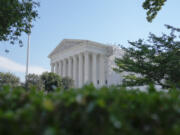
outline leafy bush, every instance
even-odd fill
[[[180,133],[180,95],[180,91],[172,90],[168,92],[160,91],[156,91],[152,86],[149,91],[144,92],[137,90],[127,90],[123,88],[116,88],[118,87],[108,88],[105,87],[98,90],[91,86],[86,86],[80,89],[72,89],[67,91],[59,90],[47,93],[33,89],[29,91],[19,88],[15,88],[12,90],[7,87],[0,91],[0,134],[5,135],[10,135],[14,134],[21,135],[99,135],[115,135],[119,134],[124,135],[179,135]]]
[[[62,85],[63,89],[67,90],[68,89],[72,88],[74,86],[74,82],[71,78],[65,77],[63,78],[62,79]]]
[[[12,87],[18,86],[20,83],[20,79],[13,74],[11,73],[6,73],[0,72],[0,88],[1,88],[6,85],[8,85]]]
[[[56,90],[54,89],[58,88],[62,86],[62,84],[60,76],[54,73],[50,72],[45,72],[40,76],[42,77],[40,77],[44,85],[45,89],[45,91],[49,91],[47,92],[51,91]]]
[[[35,87],[39,90],[43,90],[44,89],[44,85],[42,80],[41,79],[39,75],[33,74],[28,74],[26,77],[25,87],[26,85],[29,90],[31,87]]]

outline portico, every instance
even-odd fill
[[[95,86],[100,85],[100,86],[105,84],[105,75],[104,66],[105,56],[102,55],[104,54],[97,54],[93,52],[82,52],[84,53],[80,53],[73,56],[69,56],[68,58],[60,59],[59,60],[52,63],[51,66],[51,71],[58,74],[63,77],[68,77],[73,79],[74,81],[74,85],[77,87],[81,87],[85,84],[93,82],[93,83]],[[101,72],[97,73],[97,70]],[[97,69],[98,68],[100,69]]]
[[[107,82],[106,67],[105,63],[109,54],[108,50],[109,46],[102,45],[95,42],[93,42],[85,40],[72,40],[66,39],[61,42],[49,56],[51,59],[51,72],[57,73],[58,74],[63,77],[68,77],[73,79],[75,87],[81,87],[85,84],[92,83],[97,87],[101,86],[106,85]]]

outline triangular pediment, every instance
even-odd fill
[[[65,39],[63,40],[62,40],[58,46],[52,51],[48,57],[50,57],[55,54],[59,52],[70,48],[80,44],[82,41],[80,40],[69,39]]]
[[[58,46],[50,53],[48,57],[50,58],[52,56],[67,49],[69,49],[75,46],[84,45],[90,44],[96,46],[103,47],[107,47],[107,45],[106,45],[92,41],[86,40],[72,39],[66,39],[62,40]]]

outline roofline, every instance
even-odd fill
[[[55,51],[61,44],[62,43],[65,41],[82,41],[87,42],[94,43],[95,46],[99,46],[100,45],[102,47],[109,47],[109,45],[107,44],[105,44],[93,41],[89,40],[75,39],[64,39],[54,48],[56,49],[52,49],[54,50],[48,55],[48,58],[52,58],[51,57]]]

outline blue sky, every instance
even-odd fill
[[[50,70],[50,66],[49,62],[48,55],[60,42],[63,38],[78,39],[86,39],[108,44],[121,44],[125,46],[128,46],[127,40],[134,41],[140,38],[147,39],[148,33],[152,32],[156,34],[160,34],[166,31],[164,24],[168,24],[180,28],[180,19],[179,15],[180,11],[179,4],[180,6],[180,0],[168,0],[163,8],[155,19],[151,24],[146,21],[146,13],[142,6],[142,0],[40,0],[39,17],[35,23],[34,21],[34,26],[32,30],[31,38],[30,57],[30,73],[40,73],[47,70]],[[0,72],[11,72],[17,75],[23,80],[24,76],[26,57],[26,52],[27,36],[25,34],[21,37],[24,43],[24,47],[19,47],[18,44],[13,46],[6,42],[0,42]],[[3,51],[8,48],[10,51],[8,54]]]

